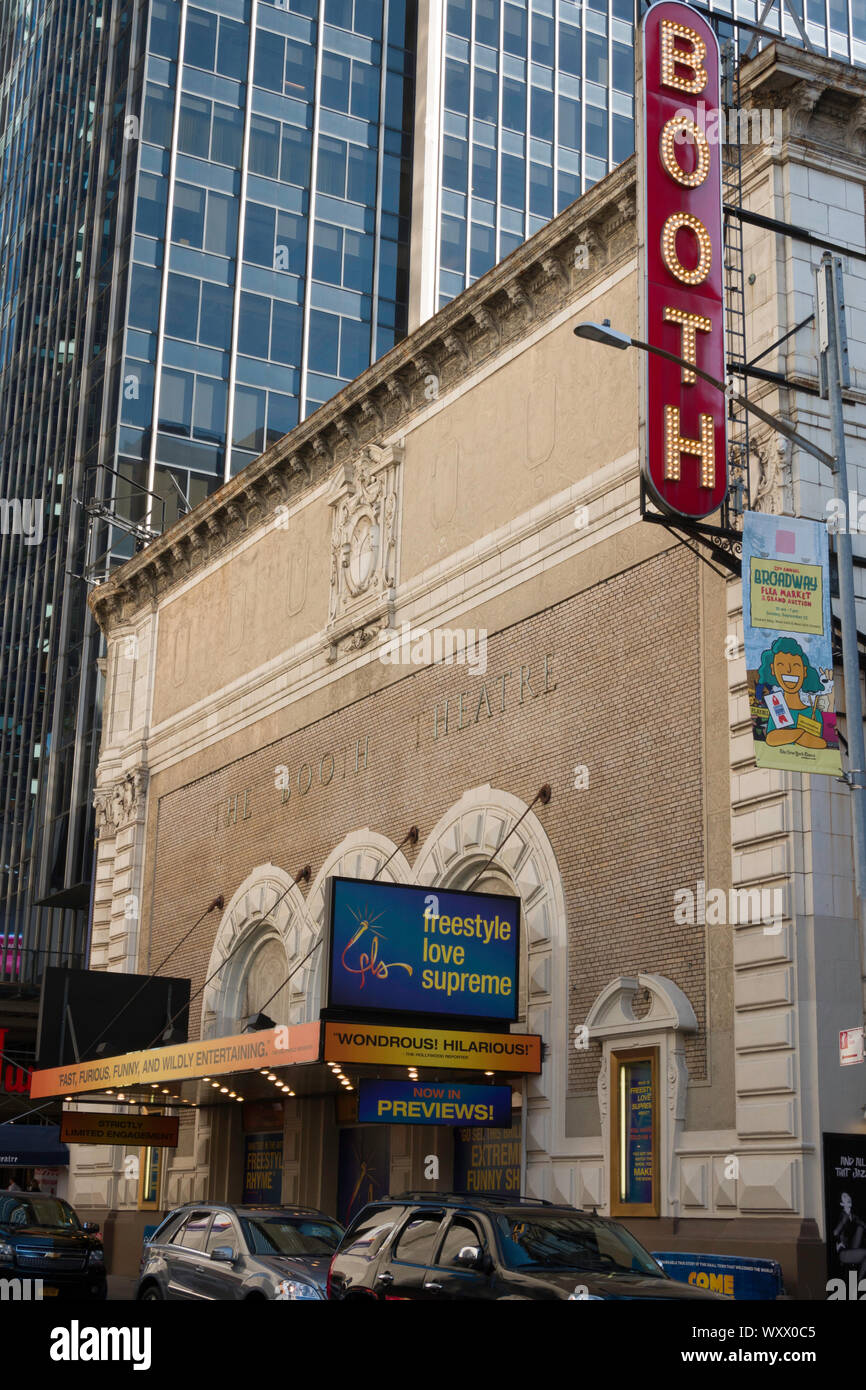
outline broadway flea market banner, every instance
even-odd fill
[[[74,1095],[84,1092],[194,1078],[271,1067],[282,1067],[319,1060],[320,1024],[315,1022],[291,1026],[280,1026],[259,1032],[190,1043],[180,1046],[132,1053],[55,1069],[33,1071],[30,1098]]]
[[[743,531],[743,605],[746,669],[756,762],[761,767],[840,776],[842,770],[836,719],[832,648],[828,532],[823,522],[747,511]]]

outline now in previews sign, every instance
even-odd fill
[[[644,336],[647,342],[692,364],[683,367],[646,353],[644,477],[661,508],[696,520],[717,511],[727,493],[726,404],[723,394],[696,375],[693,366],[725,381],[721,151],[719,133],[720,61],[717,41],[709,25],[686,4],[665,0],[650,7],[643,21],[642,186]]]

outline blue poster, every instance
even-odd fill
[[[359,1085],[359,1118],[362,1122],[509,1127],[511,1122],[512,1093],[510,1086],[502,1086],[441,1082],[385,1081],[361,1079]]]
[[[651,1204],[653,1200],[653,1180],[654,1176],[653,1127],[652,1062],[647,1059],[625,1064],[626,1088],[626,1143],[625,1202],[637,1204]]]
[[[339,1135],[337,1218],[346,1227],[364,1206],[390,1192],[390,1128],[381,1125],[340,1128]]]
[[[702,1254],[676,1251],[672,1252],[652,1252],[654,1257],[674,1280],[741,1300],[775,1300],[783,1291],[781,1266],[774,1260],[736,1255]]]
[[[519,1118],[509,1129],[488,1129],[477,1127],[454,1130],[454,1192],[476,1194],[495,1194],[519,1196],[521,1188],[521,1125]]]
[[[519,898],[374,882],[335,877],[331,879],[331,951],[329,971],[329,1005],[357,1010],[387,1011],[514,1021],[517,1015],[519,944]]]

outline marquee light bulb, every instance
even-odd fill
[[[686,115],[672,117],[663,127],[660,139],[660,156],[662,164],[669,176],[682,186],[688,188],[697,187],[706,180],[711,164],[711,153],[706,133]],[[680,164],[676,155],[676,136],[679,131],[687,131],[697,151],[697,165],[691,173],[687,173]]]
[[[689,26],[665,19],[661,24],[661,84],[696,96],[703,91],[708,81],[708,75],[704,65],[707,53],[706,45],[700,35]],[[686,40],[691,46],[691,53],[674,45],[677,38]],[[692,75],[687,79],[679,76],[676,70],[677,66],[688,68]]]
[[[669,216],[665,222],[662,232],[661,252],[665,265],[671,274],[682,283],[689,285],[699,285],[708,278],[712,264],[712,240],[706,229],[697,217],[683,211],[677,211]],[[699,259],[697,267],[693,270],[686,269],[679,260],[676,247],[677,233],[682,229],[689,229],[694,235],[698,243],[699,251]]]

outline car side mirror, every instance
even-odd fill
[[[100,1226],[97,1222],[83,1222],[83,1229],[85,1233],[94,1235],[100,1232]]]
[[[223,1246],[219,1247],[215,1247],[210,1253],[211,1260],[219,1262],[229,1263],[233,1263],[235,1259],[235,1252],[231,1246]]]
[[[461,1248],[456,1258],[455,1263],[460,1266],[467,1268],[477,1269],[482,1267],[483,1261],[481,1247],[474,1245],[468,1245]]]

